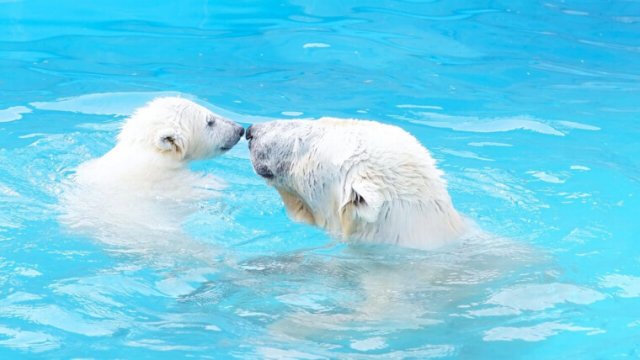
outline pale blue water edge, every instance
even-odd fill
[[[640,2],[636,1],[321,1],[104,2],[0,0],[0,358],[351,358],[444,358],[607,359],[640,357],[640,125]],[[373,119],[401,126],[422,140],[444,168],[456,206],[484,229],[512,241],[498,257],[482,247],[431,253],[387,249],[357,249],[333,242],[322,232],[287,219],[277,194],[252,173],[244,140],[223,158],[196,164],[194,168],[224,178],[229,184],[221,200],[203,202],[183,226],[190,240],[177,244],[178,252],[133,252],[126,246],[112,246],[60,226],[56,206],[63,182],[77,165],[110,149],[122,117],[155,95],[168,93],[191,97],[245,124],[276,118],[335,116]]]

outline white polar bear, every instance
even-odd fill
[[[202,106],[183,98],[175,97],[162,97],[153,100],[133,113],[124,123],[114,148],[102,157],[82,163],[61,198],[62,212],[61,220],[67,227],[78,230],[109,244],[126,247],[126,251],[139,250],[144,252],[167,253],[181,251],[190,246],[194,248],[193,253],[203,253],[195,242],[191,242],[181,231],[182,220],[197,208],[197,202],[218,195],[215,191],[222,188],[223,183],[215,178],[190,171],[187,166],[190,161],[213,158],[227,151],[237,143],[244,133],[243,127],[210,111]]]
[[[343,240],[399,244],[403,246],[424,249],[435,248],[457,238],[466,231],[467,223],[455,209],[446,188],[446,183],[429,152],[411,135],[398,127],[371,121],[324,118],[314,121],[308,120],[276,121],[252,125],[246,132],[254,170],[279,192],[289,215],[295,220],[302,221],[318,226]]]
[[[136,110],[132,116],[126,120],[118,137],[116,146],[102,157],[82,164],[77,170],[77,182],[84,184],[107,184],[111,186],[135,188],[142,190],[157,187],[165,180],[173,186],[185,181],[179,173],[188,171],[186,166],[189,161],[213,158],[228,150],[236,144],[245,132],[243,127],[210,111],[202,106],[183,98],[175,97],[162,97],[153,100],[144,106]]]

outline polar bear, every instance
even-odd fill
[[[207,159],[220,155],[235,145],[244,133],[244,128],[238,124],[222,117],[191,101],[180,97],[159,97],[135,111],[131,117],[126,120],[117,138],[117,145],[102,157],[82,164],[77,170],[77,182],[84,184],[106,184],[121,187],[136,187],[140,190],[157,187],[160,183],[167,180],[176,186],[178,173],[186,173],[188,161]]]
[[[65,188],[61,198],[62,212],[61,220],[67,227],[89,235],[103,242],[125,248],[127,252],[135,251],[173,254],[191,247],[194,254],[205,254],[197,243],[190,240],[181,230],[182,221],[197,209],[198,201],[215,197],[223,187],[223,182],[212,176],[193,172],[188,167],[188,162],[213,158],[229,150],[242,138],[245,129],[238,124],[217,114],[194,102],[180,97],[159,97],[138,109],[124,121],[115,146],[103,156],[80,164],[71,182]]]
[[[391,243],[413,248],[433,249],[460,237],[467,230],[467,221],[456,211],[449,196],[443,174],[427,150],[410,134],[398,127],[371,121],[329,118],[314,120],[275,121],[251,125],[246,132],[254,170],[278,191],[291,218],[323,228],[336,237],[353,242]]]

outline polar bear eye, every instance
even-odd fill
[[[207,122],[207,126],[209,127],[213,127],[215,124],[215,119],[209,119]]]

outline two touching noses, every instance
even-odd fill
[[[251,126],[248,126],[245,132],[245,136],[246,140],[251,140],[253,137],[253,125],[249,125]]]

